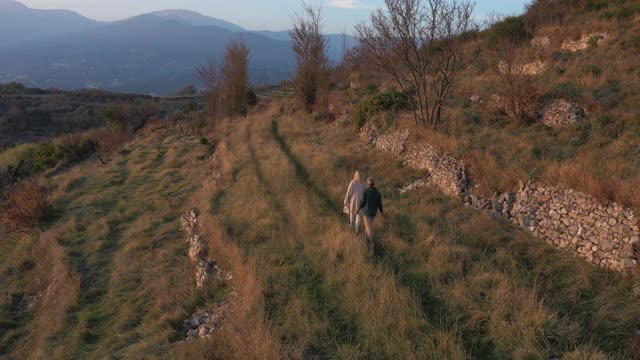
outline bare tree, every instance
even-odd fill
[[[293,23],[293,30],[290,31],[291,43],[291,47],[295,55],[297,63],[297,68],[294,80],[294,89],[296,95],[310,114],[318,104],[323,105],[324,101],[319,97],[326,96],[328,59],[327,54],[327,42],[322,32],[322,23],[321,8],[312,6],[307,3],[303,3],[304,15],[298,14],[294,16]]]
[[[529,34],[525,28],[524,21],[519,18],[494,15],[489,20],[489,28],[491,32],[489,50],[499,62],[494,68],[499,80],[496,101],[498,107],[503,109],[515,121],[527,123],[537,116],[539,92],[536,86],[537,71],[532,65],[526,64],[526,58],[520,45],[529,39]]]
[[[247,94],[249,90],[249,55],[250,51],[244,40],[236,40],[227,45],[225,55],[224,63],[221,70],[222,80],[223,106],[226,115],[233,117],[240,115],[246,115],[248,106],[247,99]]]
[[[424,4],[422,0],[385,0],[386,10],[378,9],[371,14],[369,23],[360,24],[356,28],[356,35],[365,50],[369,52],[376,68],[392,77],[411,102],[416,122],[423,126],[429,125],[434,128],[440,124],[442,111],[448,99],[452,85],[459,75],[478,55],[477,49],[466,49],[469,39],[466,35],[478,29],[472,17],[474,5],[466,0],[426,0]]]
[[[197,74],[201,79],[205,87],[205,95],[207,102],[207,107],[206,111],[211,125],[215,124],[219,117],[221,104],[221,77],[217,66],[214,60],[209,60],[208,64],[201,66],[196,69]]]

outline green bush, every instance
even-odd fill
[[[96,140],[87,136],[75,135],[71,135],[56,140],[50,143],[28,144],[19,146],[0,153],[0,162],[1,170],[5,169],[9,166],[16,166],[23,162],[23,169],[28,175],[32,175],[60,164],[68,164],[82,160],[88,157],[97,151],[98,145]]]
[[[613,138],[617,138],[623,133],[624,129],[624,124],[620,121],[615,120],[609,116],[605,115],[600,115],[593,123],[593,132],[606,137]]]
[[[249,88],[251,89],[248,89],[246,97],[247,97],[247,105],[251,107],[253,107],[257,105],[258,104],[258,100],[257,95],[254,90],[255,89]]]
[[[582,86],[578,83],[574,82],[562,82],[554,86],[551,91],[551,96],[555,98],[562,98],[569,101],[579,101],[583,99],[583,90]]]
[[[402,110],[410,109],[410,103],[408,98],[401,92],[390,90],[377,95],[370,100],[362,103],[359,106],[354,119],[355,126],[358,128],[362,127],[370,118],[376,114],[383,112],[396,113]]]

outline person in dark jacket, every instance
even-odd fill
[[[368,188],[364,192],[363,198],[357,211],[356,214],[362,213],[365,226],[368,245],[372,255],[374,251],[374,220],[379,210],[383,217],[384,214],[382,199],[381,194],[375,186],[375,180],[371,177],[367,179]]]

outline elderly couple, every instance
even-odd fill
[[[375,180],[369,176],[364,182],[364,176],[361,171],[357,171],[353,179],[350,183],[344,201],[345,213],[349,214],[350,227],[357,235],[363,221],[364,223],[369,250],[372,255],[374,251],[374,220],[379,210],[384,218],[384,214],[381,193],[375,188]]]

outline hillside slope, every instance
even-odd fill
[[[105,166],[90,162],[52,174],[47,179],[55,188],[55,215],[39,236],[15,236],[1,243],[1,313],[6,325],[0,334],[0,351],[18,358],[48,353],[57,358],[159,358],[317,358],[430,359],[503,358],[536,359],[633,358],[638,342],[640,299],[632,293],[633,283],[618,274],[591,266],[568,252],[557,250],[509,224],[462,206],[462,202],[428,187],[401,195],[396,189],[423,176],[370,149],[348,131],[301,116],[282,114],[277,103],[268,111],[237,120],[211,135],[219,140],[213,160],[208,160],[214,147],[202,145],[197,137],[158,129],[139,136]],[[386,203],[387,219],[378,219],[378,241],[375,256],[369,258],[362,240],[348,232],[341,214],[343,194],[355,169],[360,168],[377,178]],[[180,215],[195,206],[202,212],[204,233],[214,257],[234,275],[231,282],[213,280],[203,289],[197,289],[179,223]],[[206,340],[180,342],[187,333],[181,322],[197,310],[206,310],[228,296],[232,287],[237,291],[237,312]]]

